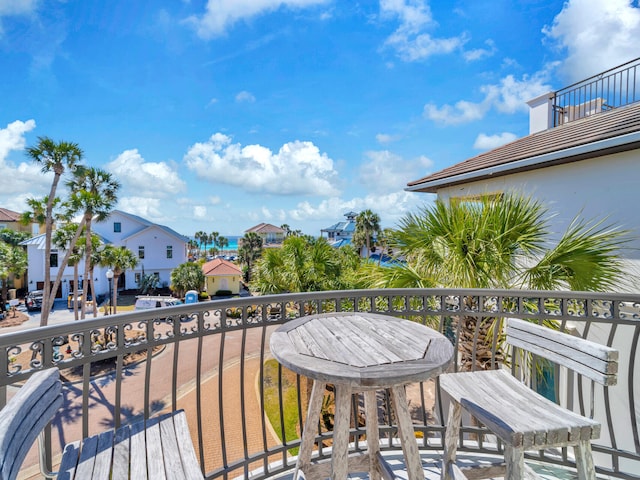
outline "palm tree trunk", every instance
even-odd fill
[[[79,319],[79,315],[77,303],[78,297],[78,286],[79,270],[77,261],[74,265],[74,278],[73,299],[73,303],[74,317],[76,321]]]
[[[85,254],[84,277],[87,284],[85,288],[83,288],[83,300],[81,308],[81,318],[85,320],[86,314],[86,300],[91,283],[90,270],[92,250],[91,233],[91,223],[92,219],[90,213],[89,215],[85,214]]]

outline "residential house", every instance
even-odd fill
[[[39,233],[39,229],[37,224],[24,225],[21,221],[21,213],[0,207],[0,230],[7,229],[19,232],[25,232],[33,234]],[[24,288],[28,279],[27,275],[21,276],[15,276],[14,274],[10,274],[8,279],[9,289],[19,289]],[[10,295],[14,295],[16,292],[9,291]]]
[[[630,92],[610,91],[609,86],[637,85],[635,70],[640,61],[635,61],[636,65],[604,73],[563,90],[544,95],[530,101],[530,134],[508,144],[468,159],[408,184],[408,191],[435,193],[443,201],[473,199],[487,195],[498,195],[504,192],[514,192],[530,195],[547,205],[556,216],[549,219],[552,231],[557,235],[565,230],[574,218],[601,220],[630,230],[634,238],[625,253],[625,266],[630,273],[627,280],[638,282],[640,267],[640,181],[640,88]],[[590,339],[616,348],[623,352],[635,351],[637,340],[636,325],[620,324],[613,345],[607,330],[596,323],[589,326]],[[635,411],[640,411],[640,384],[631,382],[611,389],[609,400],[612,411],[622,411],[627,398],[635,398]],[[638,447],[637,439],[630,435],[616,437],[617,448],[633,451]],[[624,301],[617,306],[595,303],[577,308],[602,309],[602,317],[610,316],[607,309],[625,309]],[[578,398],[578,389],[568,382],[560,386],[560,398]],[[628,431],[629,419],[620,416],[612,418],[617,430]],[[638,292],[639,284],[626,287]],[[578,104],[571,104],[570,99],[580,99]],[[568,321],[566,328],[574,328],[574,324]],[[603,461],[595,452],[596,462]],[[598,97],[589,98],[590,91]],[[632,373],[620,372],[621,377]]]
[[[235,264],[221,258],[216,258],[202,265],[202,270],[205,277],[205,290],[211,297],[220,291],[229,291],[233,294],[239,294],[241,285],[242,275],[241,269]]]
[[[635,66],[631,67],[627,64],[624,69],[609,71],[563,90],[543,95],[530,101],[530,134],[508,144],[468,159],[408,184],[408,191],[435,193],[441,200],[460,199],[472,199],[487,195],[496,195],[509,191],[530,195],[543,202],[556,215],[549,221],[554,233],[563,232],[576,216],[589,220],[601,220],[631,230],[634,239],[625,253],[626,266],[632,273],[640,272],[640,188],[640,88],[633,92],[611,92],[606,89],[608,84],[627,85],[627,77],[635,78]],[[582,104],[572,105],[568,99],[581,99]],[[594,92],[595,98],[585,97],[590,92]],[[621,96],[629,101],[620,103]],[[635,65],[640,66],[640,58]]]
[[[16,231],[34,233],[39,233],[38,229],[37,224],[29,225],[25,225],[20,222],[21,213],[17,212],[4,208],[0,208],[0,230],[4,229],[8,229]]]
[[[245,234],[250,233],[257,233],[262,239],[263,247],[269,247],[280,246],[283,242],[287,232],[283,229],[274,225],[266,223],[261,223],[244,231]]]
[[[140,217],[115,209],[103,222],[93,222],[92,230],[101,237],[102,243],[129,248],[138,258],[138,264],[135,269],[124,272],[118,282],[118,289],[136,288],[143,273],[157,275],[161,285],[169,285],[172,270],[187,260],[187,238],[168,227],[156,224]],[[44,286],[44,265],[45,235],[42,234],[24,242],[29,258],[29,290],[40,289]],[[107,267],[95,267],[94,272],[94,287],[97,294],[107,294],[109,290],[109,283],[106,277]],[[56,295],[57,299],[73,292],[74,267],[67,266],[62,277],[62,283]],[[58,265],[66,253],[64,249],[58,249],[54,247],[51,252],[51,274],[52,280],[58,273]],[[84,262],[80,261],[78,268],[80,273],[84,273]],[[82,286],[82,278],[80,278],[80,286]]]
[[[328,243],[337,248],[341,246],[350,244],[356,228],[356,218],[359,213],[352,211],[344,214],[346,221],[342,221],[321,230],[321,236],[324,237],[325,232]]]
[[[170,275],[174,268],[188,260],[188,238],[178,233],[169,227],[154,223],[141,217],[118,210],[114,210],[106,220],[93,223],[93,231],[107,239],[113,245],[126,247],[138,257],[138,264],[135,269],[124,272],[118,284],[119,288],[136,288],[143,274],[153,274],[157,276],[161,286],[169,286],[171,280]]]

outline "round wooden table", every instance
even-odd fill
[[[378,416],[376,390],[388,390],[397,416],[398,430],[410,480],[425,479],[406,398],[405,385],[430,379],[446,371],[453,357],[454,350],[450,341],[434,330],[417,323],[391,316],[362,312],[339,312],[302,317],[281,326],[271,335],[270,346],[273,356],[284,366],[295,372],[313,379],[313,387],[294,476],[296,480],[299,470],[303,471],[307,480],[318,478],[346,479],[348,472],[369,471],[371,479],[376,480],[385,466],[379,454]],[[332,456],[330,468],[321,462],[310,462],[325,389],[328,383],[335,386],[335,412]],[[351,405],[351,394],[364,392],[368,453],[350,459],[348,451]]]

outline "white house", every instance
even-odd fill
[[[436,193],[439,199],[469,199],[511,191],[533,196],[544,203],[555,216],[550,221],[554,233],[564,232],[571,221],[578,215],[585,220],[605,220],[605,224],[614,224],[631,231],[633,239],[625,253],[627,267],[638,284],[630,288],[636,292],[640,289],[640,209],[640,93],[635,93],[634,103],[611,106],[616,99],[588,100],[577,106],[568,105],[558,106],[560,91],[543,95],[529,102],[530,109],[530,134],[511,143],[468,159],[408,184],[408,191]],[[588,79],[584,85],[601,96],[608,92],[591,84],[596,81],[607,82],[607,75],[597,80]],[[616,81],[620,84],[618,71],[610,82]],[[585,99],[581,89],[574,97]],[[579,84],[571,89],[583,88]]]
[[[636,292],[640,290],[640,206],[640,91],[634,70],[640,63],[639,59],[633,66],[603,73],[560,91],[547,94],[530,101],[530,134],[513,142],[461,162],[408,184],[408,191],[434,193],[445,202],[451,199],[474,199],[482,196],[513,192],[529,195],[546,204],[555,216],[549,220],[555,234],[564,232],[573,218],[605,220],[607,224],[615,224],[631,231],[632,241],[624,253],[629,285],[624,286]],[[588,339],[620,349],[622,358],[629,358],[636,348],[636,325],[616,325],[615,338],[595,322],[588,331]],[[638,446],[629,426],[629,419],[621,415],[614,418],[619,432],[628,431],[628,435],[616,437],[617,448],[635,450]],[[623,412],[630,395],[625,381],[610,390],[610,411]],[[619,379],[633,375],[633,362],[620,361]],[[636,411],[640,411],[640,382],[632,382]],[[561,395],[572,391],[576,399],[578,388],[568,380],[561,385]],[[633,92],[609,91],[610,85],[629,85]],[[578,105],[566,101],[570,98],[579,99]],[[589,99],[590,91],[598,96]]]
[[[113,245],[126,247],[138,257],[138,266],[132,271],[127,271],[119,281],[119,287],[126,288],[136,288],[142,274],[154,274],[159,278],[161,286],[169,286],[171,271],[181,264],[187,262],[187,248],[188,238],[165,226],[153,223],[141,217],[118,210],[114,210],[103,222],[95,222],[92,227],[94,232],[107,239]]]
[[[132,271],[126,271],[119,280],[118,288],[136,288],[142,274],[157,274],[161,285],[169,285],[171,272],[177,266],[187,261],[187,245],[188,239],[168,227],[153,223],[138,216],[115,210],[103,222],[93,222],[92,230],[101,237],[103,243],[126,247],[138,257],[138,266]],[[29,290],[41,289],[44,284],[44,265],[45,235],[41,234],[22,243],[27,249],[29,263],[28,268]],[[62,278],[62,283],[57,293],[56,298],[65,297],[73,291],[74,268],[67,265]],[[109,290],[109,284],[106,277],[107,268],[97,266],[94,270],[94,286],[97,294],[106,294]],[[58,273],[58,266],[65,254],[65,250],[53,247],[51,255],[51,278],[54,279]],[[78,266],[80,275],[84,272],[84,263],[82,260]]]

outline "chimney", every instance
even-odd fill
[[[529,133],[532,134],[552,128],[554,126],[553,117],[553,100],[555,93],[553,92],[548,92],[527,102],[530,108],[530,129]]]

